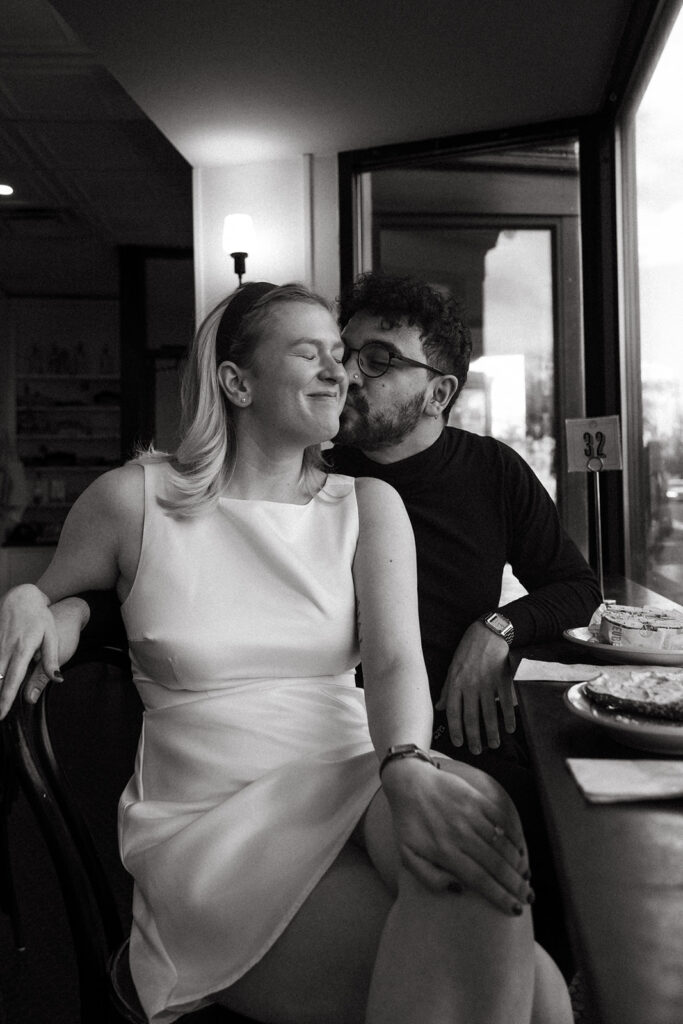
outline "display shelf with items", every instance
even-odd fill
[[[18,305],[15,326],[15,430],[16,448],[27,478],[29,502],[18,527],[6,544],[55,545],[69,508],[84,489],[100,474],[121,463],[121,395],[118,347],[118,321],[116,304],[105,300],[63,302],[46,300]]]

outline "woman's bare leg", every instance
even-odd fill
[[[374,799],[364,819],[362,831],[367,852],[349,843],[280,937],[259,963],[216,999],[224,1005],[269,1024],[439,1024],[568,1024],[571,1020],[562,1007],[569,1005],[562,977],[547,957],[536,958],[528,909],[520,917],[506,915],[474,894],[429,891],[398,864],[389,809],[381,791]]]
[[[533,1009],[531,1024],[571,1024],[574,1018],[569,993],[563,976],[557,965],[547,952],[536,943],[535,983]]]
[[[475,894],[428,893],[399,863],[393,843],[386,838],[391,829],[390,810],[381,791],[374,799],[363,821],[363,837],[369,853],[389,888],[399,893],[384,930],[371,986],[367,1024],[385,1024],[401,1019],[401,1007],[411,1003],[421,1008],[421,1021],[448,1024],[457,1021],[486,1024],[519,1022],[535,1024],[569,1024],[572,1020],[570,1001],[562,975],[550,957],[533,942],[530,912],[526,907],[521,917],[507,916]],[[443,760],[442,767],[467,777],[472,783],[482,787],[491,799],[509,800],[493,780],[466,765]]]
[[[341,853],[280,937],[260,961],[231,987],[215,997],[218,1002],[266,1024],[363,1024],[368,992],[380,937],[393,899],[364,851],[350,843]]]

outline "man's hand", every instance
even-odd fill
[[[461,746],[466,738],[471,753],[478,754],[482,752],[482,740],[480,728],[480,714],[484,723],[486,745],[496,749],[500,744],[496,698],[500,704],[506,731],[511,734],[515,729],[515,717],[512,678],[508,656],[509,650],[507,642],[476,620],[466,631],[454,654],[440,697],[436,705],[437,710],[446,710],[451,740],[455,746]]]

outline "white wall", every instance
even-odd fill
[[[278,284],[294,281],[302,282],[331,300],[336,297],[339,287],[337,182],[336,158],[305,155],[300,158],[220,167],[194,168],[193,176],[194,248],[197,313],[199,321],[219,301],[237,286],[232,259],[222,251],[223,219],[229,213],[246,213],[253,217],[255,233],[253,251],[248,256],[244,281],[270,280]]]

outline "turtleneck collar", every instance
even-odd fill
[[[363,466],[367,467],[367,475],[382,479],[391,484],[401,485],[403,488],[423,484],[425,480],[433,480],[433,475],[443,464],[447,447],[448,433],[445,427],[435,442],[427,448],[404,459],[389,463],[376,462],[358,450],[357,457],[354,461],[358,469],[358,475],[363,475]]]

